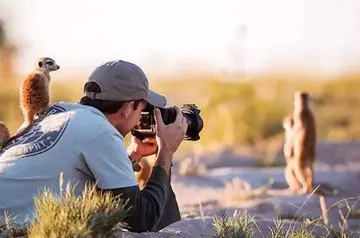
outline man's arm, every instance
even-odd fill
[[[145,187],[141,191],[138,186],[137,186],[107,190],[102,191],[111,191],[115,196],[120,195],[122,199],[129,200],[129,204],[132,208],[130,211],[130,215],[126,221],[131,228],[128,230],[135,232],[151,231],[156,232],[173,223],[180,220],[181,218],[175,195],[172,189],[167,175],[164,169],[159,166],[155,166],[152,171],[152,173]],[[162,195],[166,193],[166,197]]]
[[[115,196],[120,194],[123,199],[129,199],[129,203],[132,207],[131,211],[126,221],[130,227],[129,230],[137,232],[153,231],[158,230],[163,228],[159,222],[162,216],[168,200],[173,204],[176,200],[169,183],[167,166],[161,163],[154,167],[153,171],[147,184],[143,190],[139,189],[135,175],[133,171],[131,162],[128,158],[127,151],[125,147],[123,139],[119,134],[113,133],[105,133],[84,148],[83,152],[78,164],[77,168],[87,174],[92,175],[97,181],[98,188],[105,191],[113,191]],[[175,221],[179,220],[179,210],[175,211],[166,211],[175,214],[174,218],[170,219]],[[170,154],[159,152],[158,158],[166,156],[173,156]]]

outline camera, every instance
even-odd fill
[[[200,115],[201,110],[194,104],[183,104],[181,107],[181,111],[186,120],[188,127],[184,139],[190,141],[196,141],[200,139],[199,133],[203,128],[203,121]],[[149,137],[154,137],[156,133],[155,130],[154,106],[149,103],[141,113],[140,123],[131,131],[132,135],[142,140]],[[175,122],[177,112],[174,107],[169,107],[167,108],[159,108],[161,113],[162,119],[165,125]]]

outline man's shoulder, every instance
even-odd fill
[[[84,105],[77,103],[62,102],[58,102],[50,106],[47,112],[46,113],[47,116],[54,114],[56,114],[56,111],[68,112],[70,115],[72,120],[73,119],[82,119],[87,118],[87,120],[82,121],[88,123],[97,121],[97,123],[102,122],[108,122],[107,118],[105,116],[102,112],[97,109],[93,107]],[[105,123],[108,124],[110,123]]]
[[[87,112],[92,113],[105,117],[103,113],[102,113],[97,109],[93,107],[85,105],[75,102],[67,102],[61,101],[51,105],[49,108],[50,109],[54,107],[62,108],[64,112],[65,111],[70,111],[83,112]],[[47,110],[47,113],[45,114],[51,114],[51,110]]]
[[[65,109],[69,114],[70,121],[69,124],[69,130],[78,132],[80,131],[88,138],[100,136],[102,134],[107,133],[119,135],[121,134],[111,124],[102,112],[95,108],[90,106],[82,105],[78,103],[59,102],[59,103],[52,105],[55,107],[60,107]]]

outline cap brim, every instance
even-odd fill
[[[155,92],[150,90],[147,102],[152,105],[156,107],[164,108],[166,106],[167,102],[167,101],[166,97]]]

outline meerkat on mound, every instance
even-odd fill
[[[10,132],[8,128],[5,124],[4,122],[0,121],[0,148],[2,148],[9,139],[10,137]]]
[[[31,130],[33,126],[34,117],[44,112],[48,108],[50,101],[50,83],[51,81],[50,72],[58,70],[60,67],[56,63],[54,59],[47,57],[43,57],[36,60],[35,70],[32,72],[24,79],[20,88],[20,107],[22,111],[24,118],[25,124],[25,128],[10,138],[7,142],[8,143],[22,136]]]
[[[313,180],[313,163],[315,162],[316,150],[316,123],[314,115],[310,107],[310,95],[306,92],[300,91],[294,92],[294,100],[293,121],[294,122],[293,129],[293,151],[293,168],[296,178],[302,186],[301,190],[299,191],[301,194],[310,193],[314,191]]]

